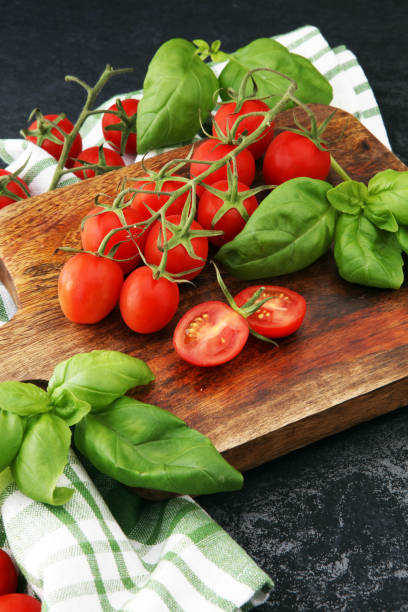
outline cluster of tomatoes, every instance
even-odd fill
[[[0,612],[40,612],[41,608],[41,603],[36,599],[26,594],[16,592],[18,580],[18,575],[15,567],[9,555],[4,550],[0,549]]]

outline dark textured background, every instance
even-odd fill
[[[0,137],[17,137],[31,110],[37,105],[44,113],[63,112],[75,119],[83,101],[82,91],[74,84],[64,84],[65,74],[73,74],[91,83],[95,82],[107,62],[116,67],[132,66],[135,72],[112,81],[101,96],[101,101],[116,93],[141,87],[149,60],[159,45],[170,37],[221,39],[226,51],[231,51],[257,37],[282,33],[306,24],[318,25],[331,47],[342,43],[355,53],[371,84],[382,112],[393,150],[404,162],[408,164],[408,41],[408,4],[407,0],[377,1],[252,0],[192,2],[184,0],[172,3],[111,0],[62,2],[47,0],[38,2],[1,0],[0,59],[1,70]],[[387,611],[408,610],[408,562],[407,517],[408,503],[407,448],[408,422],[405,408],[394,413],[291,454],[248,473],[243,492],[201,498],[202,505],[249,553],[276,581],[275,594],[258,610]]]

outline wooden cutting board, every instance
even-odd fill
[[[83,326],[68,321],[61,313],[57,297],[58,271],[69,255],[54,252],[58,246],[79,246],[79,223],[92,206],[96,193],[114,193],[121,178],[142,174],[140,165],[136,164],[8,207],[0,211],[0,277],[19,302],[18,314],[0,330],[0,380],[47,380],[58,362],[78,352],[96,349],[116,349],[144,359],[156,375],[156,381],[137,395],[144,400],[168,409],[210,438],[227,459],[239,469],[245,470],[324,437],[408,404],[408,283],[398,291],[378,290],[350,284],[339,279],[331,252],[301,272],[273,279],[269,283],[284,285],[304,295],[308,308],[304,323],[296,334],[280,342],[277,349],[252,337],[239,356],[223,366],[205,369],[194,367],[180,360],[172,348],[171,338],[176,321],[190,306],[209,299],[222,299],[211,265],[197,278],[195,287],[183,286],[178,316],[163,331],[150,335],[138,335],[127,328],[116,311],[100,324]],[[366,181],[376,172],[388,168],[407,170],[405,166],[353,117],[338,110],[326,133],[337,159],[354,179]],[[168,159],[187,154],[189,146],[148,160],[147,164],[157,169]],[[249,284],[224,276],[232,294]],[[292,111],[285,111],[277,121],[279,126],[293,125]],[[319,121],[327,116],[332,108],[313,104]],[[329,178],[335,184],[339,179],[332,174]]]

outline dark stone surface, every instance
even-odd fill
[[[107,62],[116,67],[133,66],[134,74],[113,80],[101,96],[102,100],[116,93],[141,87],[149,59],[161,43],[172,37],[221,39],[226,50],[233,50],[257,37],[282,33],[306,24],[317,25],[332,47],[343,43],[356,54],[373,88],[384,118],[394,152],[408,164],[408,117],[407,50],[408,3],[402,0],[359,2],[349,0],[324,2],[296,0],[177,2],[73,1],[65,3],[48,0],[37,2],[16,0],[3,4],[1,16],[0,53],[2,80],[0,101],[1,137],[16,137],[35,105],[45,113],[63,111],[74,120],[82,104],[82,93],[75,84],[64,84],[64,75],[73,74],[93,84]],[[408,610],[407,473],[408,452],[407,447],[408,425],[405,408],[396,412],[316,444],[247,473],[245,487],[242,492],[201,498],[202,505],[248,552],[276,581],[276,592],[260,610],[381,611]]]

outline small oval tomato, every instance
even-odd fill
[[[46,125],[42,128],[43,132],[36,135],[27,135],[26,139],[41,147],[56,159],[60,158],[64,143],[64,132],[68,134],[72,132],[74,126],[68,118],[60,116],[56,114],[44,115],[44,119],[48,121],[56,124],[55,126],[49,125],[48,130]],[[80,154],[82,147],[82,138],[78,132],[70,149],[66,165],[68,168],[72,167],[72,163],[71,159],[76,157]],[[36,119],[27,130],[34,131],[38,129],[38,123]],[[47,135],[52,136],[56,141],[48,139]]]
[[[147,219],[152,215],[148,210],[159,211],[168,200],[170,196],[154,193],[155,188],[168,193],[176,191],[183,186],[183,183],[175,180],[167,180],[159,183],[146,177],[146,182],[138,182],[137,187],[142,189],[151,191],[153,193],[136,193],[131,202],[131,207],[138,211],[141,219]],[[175,199],[166,211],[166,216],[182,213],[184,206],[188,197],[188,191]]]
[[[41,603],[35,598],[25,594],[19,593],[13,593],[0,596],[0,612],[41,612]]]
[[[185,279],[191,279],[195,277],[200,273],[206,262],[208,254],[208,238],[199,236],[201,237],[187,237],[183,238],[189,242],[196,256],[194,257],[190,255],[184,245],[180,243],[167,251],[166,271],[173,274],[180,274],[188,270],[196,270],[178,277]],[[147,263],[156,265],[160,264],[163,254],[159,247],[163,246],[163,237],[161,221],[156,221],[149,230],[145,243],[144,254]],[[175,226],[180,226],[180,215],[172,215],[168,217],[167,221]],[[190,230],[202,230],[201,225],[193,220]],[[166,239],[168,240],[174,235],[169,226],[166,230]]]
[[[263,292],[257,301],[270,297],[271,299],[263,304],[256,312],[247,318],[248,323],[251,329],[256,332],[269,338],[278,338],[287,336],[295,332],[300,326],[304,318],[306,310],[306,301],[301,295],[289,289],[283,287],[266,285]],[[246,303],[261,286],[249,286],[237,294],[234,298],[236,304],[240,307]]]
[[[151,268],[143,266],[132,272],[124,282],[120,296],[120,309],[123,320],[132,330],[143,334],[155,332],[161,329],[171,321],[178,307],[179,301],[179,289],[177,284],[163,277],[154,280]]]
[[[18,577],[16,569],[10,557],[4,550],[0,549],[0,596],[9,593],[15,592],[17,587]]]
[[[329,152],[318,149],[312,141],[305,136],[288,131],[284,131],[277,136],[270,144],[265,154],[263,165],[263,176],[266,184],[278,185],[290,179],[298,177],[307,177],[324,180],[327,176],[329,172],[331,163]]]
[[[134,124],[134,129],[127,135],[126,142],[123,146],[122,140],[125,126],[119,117],[111,113],[104,113],[102,120],[102,127],[104,139],[113,146],[117,150],[129,154],[137,154],[136,127],[136,117],[139,100],[131,98],[127,99],[121,100],[122,107],[126,114]],[[117,111],[118,107],[116,103],[112,105],[107,109]],[[119,129],[106,129],[112,126],[117,126]]]
[[[22,179],[18,177],[12,178],[10,180],[1,177],[11,176],[12,173],[4,169],[0,169],[0,209],[21,199],[27,198],[28,187]],[[15,197],[7,193],[7,190],[16,196]]]
[[[93,146],[82,151],[72,165],[72,168],[82,166],[85,164],[96,164],[100,163],[100,152],[98,146]],[[105,160],[107,166],[112,168],[123,167],[125,164],[121,156],[116,152],[103,146],[103,153]],[[108,171],[109,170],[95,169],[84,169],[82,170],[74,171],[75,175],[82,179],[90,178]]]
[[[114,254],[113,259],[117,260],[124,274],[128,273],[138,265],[141,259],[139,249],[143,250],[146,235],[143,231],[143,226],[128,230],[124,229],[117,232],[108,240],[104,253],[107,255],[114,245],[121,243]],[[96,207],[87,214],[91,215],[86,220],[81,230],[81,241],[84,250],[93,251],[97,251],[102,241],[111,230],[122,227],[122,221],[115,212],[110,210],[103,211],[103,207]],[[140,215],[135,210],[128,206],[122,209],[126,224],[131,225],[141,221]]]
[[[185,313],[176,326],[173,337],[173,345],[179,356],[191,364],[201,366],[214,366],[222,364],[234,358],[243,348],[249,335],[249,329],[247,320],[222,301],[208,301],[195,306]]]
[[[231,240],[242,230],[246,223],[246,221],[232,201],[230,201],[228,196],[229,186],[228,180],[222,180],[212,184],[211,186],[221,191],[225,192],[225,200],[205,189],[199,200],[197,211],[197,220],[204,229],[224,231],[222,235],[207,238],[214,245],[220,246]],[[243,200],[242,204],[250,217],[258,205],[258,201],[254,195]],[[214,223],[213,222],[215,216],[224,205],[227,207],[222,216]],[[238,192],[246,191],[250,188],[242,183],[238,182]]]
[[[270,110],[267,104],[261,100],[246,100],[237,113],[235,110],[237,105],[235,101],[223,103],[216,112],[213,121],[213,136],[217,136],[216,128],[214,122],[225,136],[229,135],[227,130],[231,130],[236,122],[239,121],[235,133],[235,138],[240,137],[243,133],[252,134],[259,126],[262,122],[264,118],[263,114],[246,117],[240,120],[238,119],[245,114],[258,112],[264,113]],[[266,127],[256,141],[248,146],[248,149],[252,154],[255,160],[262,156],[272,139],[274,131],[274,122],[271,122],[270,126]]]
[[[58,287],[58,295],[61,308],[65,316],[73,322],[87,324],[99,322],[111,312],[118,301],[123,281],[123,273],[119,264],[107,258],[85,253],[78,253],[66,261],[59,274]]]

